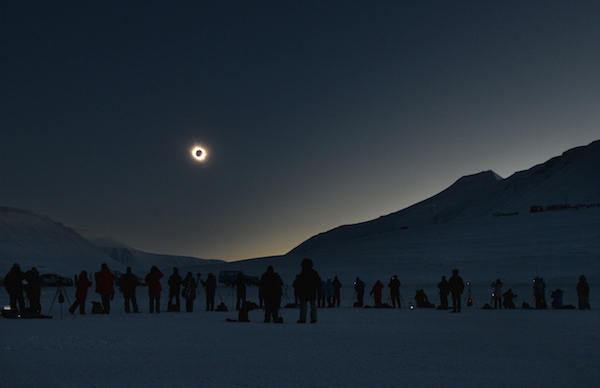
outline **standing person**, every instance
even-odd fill
[[[274,323],[281,323],[282,321],[278,315],[282,295],[282,290],[283,282],[278,274],[274,272],[274,268],[272,266],[268,266],[267,270],[262,276],[260,280],[260,291],[264,299],[265,313],[264,323],[271,322],[271,317]]]
[[[357,277],[354,283],[354,287],[356,291],[357,299],[357,303],[356,301],[355,307],[363,307],[364,299],[365,287],[365,283]]]
[[[188,272],[186,278],[184,279],[182,284],[183,288],[182,295],[186,302],[186,312],[193,312],[193,307],[194,301],[196,297],[196,292],[197,284],[192,272]]]
[[[169,292],[168,311],[180,311],[180,291],[183,281],[180,275],[179,276],[178,268],[174,267],[173,270],[173,274],[169,278],[168,282],[169,288]],[[173,299],[175,299],[175,303],[173,305]]]
[[[242,272],[238,272],[236,280],[236,291],[237,297],[236,306],[236,310],[240,310],[241,307],[246,300],[246,281]]]
[[[579,309],[586,309],[590,310],[589,297],[589,286],[584,275],[580,275],[579,282],[576,287],[578,298],[578,305]]]
[[[334,289],[333,287],[332,280],[330,279],[328,279],[326,285],[326,289],[327,307],[329,308],[334,307],[333,302]]]
[[[293,289],[294,297],[295,301],[295,305],[299,306],[300,304],[300,300],[297,283],[297,279],[299,275],[296,275],[295,279],[292,285]]]
[[[101,266],[101,270],[98,275],[97,282],[97,292],[101,295],[103,308],[103,314],[110,314],[110,303],[114,296],[115,292],[114,285],[115,281],[114,276],[105,262]]]
[[[534,290],[535,304],[536,304],[535,308],[538,309],[545,309],[547,308],[547,304],[545,298],[545,286],[546,286],[544,281],[543,278],[537,277],[534,280]]]
[[[390,289],[390,294],[393,308],[397,307],[396,306],[396,302],[398,304],[398,308],[401,308],[400,295],[400,289],[401,283],[399,280],[397,275],[393,275],[393,276],[390,281],[388,286]]]
[[[439,309],[447,310],[448,308],[448,302],[449,286],[448,282],[445,277],[443,275],[441,281],[437,286],[439,290],[440,300],[440,307]]]
[[[41,305],[40,301],[41,295],[41,286],[42,280],[36,268],[34,267],[25,273],[25,278],[27,282],[26,291],[27,297],[29,301],[31,310],[37,314],[41,314]]]
[[[326,288],[327,286],[325,281],[321,279],[320,286],[320,287],[318,291],[318,298],[317,302],[318,308],[323,308],[325,307],[326,295]]]
[[[136,288],[139,284],[139,279],[132,272],[131,267],[127,267],[126,273],[119,280],[119,287],[124,296],[125,302],[125,312],[130,314],[130,302],[134,313],[138,313],[139,312],[136,295]]]
[[[302,270],[296,279],[300,300],[300,315],[298,323],[306,323],[307,311],[307,304],[310,303],[311,313],[310,311],[311,323],[317,323],[317,307],[316,303],[317,295],[321,286],[321,280],[317,272],[313,268],[313,261],[305,257],[301,263]]]
[[[333,282],[332,282],[334,294],[333,292],[333,305],[339,308],[340,307],[341,297],[340,290],[342,286],[342,285],[337,276],[335,276]]]
[[[148,273],[145,279],[145,282],[148,287],[149,297],[149,312],[154,314],[154,307],[156,307],[156,313],[160,313],[160,295],[162,288],[160,280],[163,276],[161,272],[156,266],[152,266],[149,275]]]
[[[205,289],[206,299],[206,311],[214,311],[214,307],[215,302],[214,301],[217,283],[216,278],[212,273],[208,273],[207,280],[202,282]]]
[[[378,307],[382,305],[382,291],[384,287],[383,283],[379,280],[377,280],[370,293],[374,298],[375,306]]]
[[[498,308],[499,309],[503,308],[502,307],[502,285],[503,285],[500,279],[498,279],[492,283],[491,286],[494,290],[492,296],[494,303],[494,309]]]
[[[9,294],[11,310],[12,314],[16,315],[24,313],[25,305],[24,297],[23,293],[24,287],[22,282],[25,278],[25,274],[21,271],[19,263],[14,263],[11,269],[4,279],[4,286],[8,293]]]
[[[451,272],[453,273],[452,277],[448,280],[448,288],[452,296],[453,309],[452,312],[455,313],[461,313],[461,295],[464,290],[464,283],[462,278],[458,274],[458,269],[455,269]]]
[[[85,315],[85,301],[86,303],[88,289],[92,286],[92,282],[88,279],[88,275],[86,271],[82,271],[78,277],[77,286],[75,296],[75,301],[69,310],[70,314],[74,314],[77,307],[79,306],[79,310],[81,315]]]

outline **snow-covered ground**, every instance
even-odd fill
[[[56,300],[51,312],[53,319],[0,319],[1,343],[2,387],[43,387],[131,387],[140,386],[163,387],[370,387],[410,386],[415,387],[595,387],[600,380],[598,364],[600,353],[600,310],[483,310],[464,306],[461,315],[432,309],[375,309],[351,308],[352,289],[343,289],[341,309],[319,309],[318,324],[297,324],[298,309],[282,309],[283,324],[262,323],[262,311],[250,311],[250,323],[229,323],[224,319],[238,317],[232,308],[233,298],[227,298],[229,312],[205,312],[203,291],[196,302],[196,312],[148,314],[147,290],[141,287],[137,293],[142,314],[124,314],[122,295],[116,294],[110,315],[71,316],[67,311],[68,301],[61,306]],[[56,293],[54,288],[43,288],[43,312],[47,313]],[[472,290],[479,308],[489,291],[485,286]],[[413,297],[410,286],[402,287],[405,303]],[[100,301],[98,295],[90,292],[87,309],[90,313],[90,300]],[[256,301],[256,287],[249,288],[249,299]],[[598,287],[593,288],[592,303],[598,300]],[[220,293],[224,300],[230,291],[222,287]],[[66,287],[72,302],[75,288]],[[522,292],[529,293],[524,284]]]

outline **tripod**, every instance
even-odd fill
[[[291,304],[291,300],[290,299],[287,291],[288,287],[287,285],[284,285],[284,295],[283,293],[284,300],[286,303],[286,305],[290,305]]]
[[[406,309],[406,305],[405,303],[400,292],[398,294],[399,299],[398,304],[398,308],[402,308],[403,305]],[[394,296],[393,298],[391,291],[388,297],[387,304],[389,305],[391,300],[395,305]]]
[[[473,295],[471,289],[471,283],[469,282],[467,282],[467,299],[466,304],[467,302],[467,306],[475,305],[476,308],[477,306],[477,305],[473,297]]]
[[[71,303],[69,299],[68,295],[65,290],[63,285],[59,284],[57,287],[56,292],[49,310],[48,314],[49,316],[51,312],[54,304],[58,296],[58,301],[61,307],[61,319],[63,318],[62,307],[63,302],[64,304],[65,296],[69,305],[69,307],[71,307]],[[73,315],[75,319],[75,315],[73,314]]]

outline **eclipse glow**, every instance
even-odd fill
[[[192,155],[195,159],[199,161],[203,161],[206,157],[206,151],[202,148],[197,146],[191,151]]]

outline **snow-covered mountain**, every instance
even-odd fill
[[[367,222],[339,227],[313,237],[296,247],[291,253],[308,253],[314,250],[344,241],[350,241],[373,235],[422,226],[442,224],[450,222],[486,219],[494,215],[523,215],[530,212],[532,206],[540,206],[542,210],[551,207],[568,207],[573,208],[600,204],[600,141],[596,141],[587,146],[572,149],[542,164],[535,166],[528,170],[516,173],[504,180],[492,171],[488,171],[463,177],[441,193],[398,212]]]
[[[212,262],[186,257],[150,254],[133,249],[116,240],[100,234],[89,232],[78,232],[47,217],[38,215],[26,210],[0,207],[0,267],[7,271],[15,262],[20,264],[25,270],[35,266],[41,273],[56,273],[66,276],[72,276],[82,270],[92,273],[98,271],[102,263],[107,263],[112,270],[124,272],[126,267],[130,266],[139,273],[145,273],[152,265],[156,265],[163,269],[169,269],[175,266],[198,266]]]

